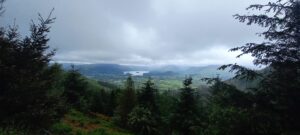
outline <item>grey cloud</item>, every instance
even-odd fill
[[[249,66],[252,60],[250,56],[240,59],[235,59],[236,53],[229,53],[227,50],[232,47],[241,45],[247,42],[262,40],[256,36],[255,33],[263,30],[257,27],[250,27],[240,23],[233,19],[232,15],[238,13],[248,13],[244,10],[249,4],[256,3],[262,3],[262,0],[229,0],[225,1],[215,0],[116,0],[28,0],[10,0],[5,3],[7,10],[1,20],[2,25],[11,24],[15,17],[20,27],[20,31],[24,34],[28,33],[30,19],[35,18],[38,12],[45,16],[53,7],[55,8],[54,15],[57,19],[50,34],[51,40],[51,47],[59,49],[54,59],[57,61],[73,62],[96,63],[102,62],[109,63],[132,64],[188,64],[193,65],[222,64],[236,61]]]

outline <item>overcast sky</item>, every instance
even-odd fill
[[[5,14],[0,19],[2,25],[6,26],[13,23],[15,18],[22,34],[28,34],[30,19],[37,19],[37,13],[41,13],[45,17],[54,7],[55,9],[53,16],[57,18],[51,29],[50,38],[50,47],[58,49],[54,60],[59,62],[100,63],[135,64],[136,65],[163,65],[167,64],[178,65],[203,65],[218,64],[237,63],[250,66],[253,59],[249,56],[245,56],[239,59],[234,58],[238,53],[227,52],[230,48],[242,45],[248,42],[256,42],[262,40],[255,34],[263,30],[255,26],[248,26],[237,21],[231,16],[237,13],[244,14],[249,12],[244,10],[249,4],[260,3],[265,3],[264,0],[8,0],[5,4],[6,10]]]

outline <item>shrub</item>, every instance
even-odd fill
[[[56,123],[58,124],[54,124],[51,129],[52,133],[62,135],[69,135],[71,133],[72,129],[70,126],[64,123]]]

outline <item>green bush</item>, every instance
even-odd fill
[[[69,135],[71,133],[72,129],[70,126],[64,123],[56,123],[58,124],[54,124],[51,129],[52,133],[54,134],[65,135]]]
[[[142,107],[138,106],[133,109],[133,110],[129,115],[129,119],[128,124],[132,130],[138,134],[145,135],[157,135],[158,133],[157,126],[156,128],[157,122],[154,118],[153,114],[152,113],[149,109]]]

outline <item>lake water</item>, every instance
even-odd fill
[[[142,76],[146,73],[149,73],[149,71],[126,71],[125,70],[124,75],[129,75],[127,74],[134,76]]]

